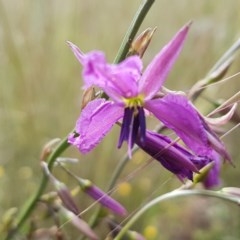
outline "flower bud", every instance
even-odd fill
[[[92,240],[98,240],[99,238],[97,236],[86,222],[78,217],[78,216],[71,211],[69,211],[65,208],[61,206],[59,206],[59,212],[62,216],[66,218],[66,221],[68,221],[74,226],[82,233],[87,237]]]
[[[94,87],[90,87],[86,89],[83,93],[82,101],[81,106],[81,110],[83,110],[87,104],[95,98],[95,91]]]
[[[103,206],[109,209],[113,212],[122,216],[127,214],[127,212],[125,208],[118,202],[111,197],[106,193],[86,179],[82,179],[78,177],[77,178],[77,179],[82,190],[95,200],[97,201]]]
[[[56,189],[59,197],[66,208],[71,211],[77,215],[80,212],[72,197],[72,196],[66,185],[55,178],[51,173],[48,168],[47,164],[44,162],[42,162],[42,166],[45,173],[49,178],[52,183]]]
[[[154,33],[156,29],[155,27],[154,29],[148,28],[143,32],[132,42],[131,47],[128,53],[128,56],[133,55],[139,55],[137,56],[142,57],[146,50],[149,44],[150,43]]]

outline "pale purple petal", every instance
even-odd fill
[[[183,46],[190,24],[189,24],[180,29],[180,30],[173,38],[155,57],[144,72],[140,82],[139,91],[145,95],[146,99],[146,100],[151,99],[160,89],[168,75],[180,52]]]
[[[137,56],[133,56],[129,57],[120,63],[118,64],[108,64],[105,57],[104,53],[99,51],[92,51],[88,53],[84,54],[81,51],[77,46],[69,42],[68,43],[74,54],[82,65],[83,67],[83,72],[84,88],[87,88],[93,85],[100,87],[105,92],[114,100],[118,102],[122,102],[122,97],[127,98],[133,97],[138,95],[138,82],[141,76],[142,68],[142,63],[141,59]]]
[[[74,137],[74,135],[70,135],[68,141],[72,144],[76,146],[82,153],[87,153],[93,149],[102,139],[110,130],[114,124],[123,116],[123,108],[109,101],[102,99],[97,99],[90,102],[83,110],[76,124],[75,130],[79,135],[78,137]]]
[[[147,110],[151,112],[169,128],[175,131],[178,136],[183,140],[188,147],[194,151],[197,155],[201,155],[206,156],[211,150],[208,141],[207,133],[200,117],[196,109],[184,95],[178,94],[169,94],[161,99],[157,99],[151,100],[146,102],[145,106]]]
[[[76,45],[69,41],[67,41],[67,43],[71,49],[75,56],[81,64],[83,64],[84,58],[84,54]]]

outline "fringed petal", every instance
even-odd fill
[[[83,153],[87,153],[93,149],[111,129],[114,123],[116,123],[123,115],[123,109],[117,105],[111,102],[107,101],[103,99],[97,99],[90,102],[83,110],[78,120],[77,121],[75,130],[79,135],[78,137],[74,137],[74,135],[70,135],[68,139],[70,143],[74,145]]]

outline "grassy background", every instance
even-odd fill
[[[110,1],[106,0],[82,0],[62,1],[52,0],[32,1],[0,0],[0,144],[0,215],[12,206],[20,207],[38,186],[41,174],[39,167],[39,156],[43,145],[52,138],[66,136],[73,127],[78,116],[81,97],[81,89],[80,66],[65,43],[66,39],[78,44],[83,51],[98,49],[105,51],[109,62],[113,60],[127,28],[141,1],[133,0]],[[148,27],[158,27],[153,40],[144,58],[146,65],[180,27],[190,20],[194,21],[183,51],[168,79],[166,86],[173,89],[186,91],[197,81],[202,78],[222,54],[239,36],[240,9],[238,0],[220,1],[197,1],[157,0],[141,28],[141,31]],[[240,213],[237,207],[213,200],[196,198],[171,201],[155,208],[149,212],[135,225],[135,229],[142,233],[149,234],[147,239],[223,239],[229,240],[240,239]],[[152,197],[179,186],[179,182],[168,173],[157,163],[153,163],[135,176],[126,184],[113,195],[122,202],[130,212]],[[74,172],[80,176],[89,178],[101,187],[105,188],[114,168],[126,149],[116,150],[117,137],[119,130],[117,126],[94,151],[86,156],[80,155],[76,149],[71,148],[63,155],[80,158],[80,164],[73,166]],[[230,150],[236,167],[224,166],[222,174],[223,178],[222,186],[239,186],[239,129],[236,130],[223,139]],[[223,84],[209,88],[203,94],[214,100],[228,98],[240,89],[238,76]],[[145,155],[137,154],[122,175],[122,180],[149,158]],[[77,198],[82,210],[89,205],[89,200],[82,195]],[[56,174],[71,187],[74,182],[57,169]],[[205,114],[211,108],[203,101],[198,101],[197,105]],[[230,75],[239,71],[239,56],[228,74]],[[153,226],[157,233],[156,237],[150,234],[149,226]],[[72,229],[72,237],[78,234]],[[149,128],[155,128],[152,121]]]

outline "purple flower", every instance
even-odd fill
[[[119,149],[124,141],[127,141],[129,155],[134,144],[139,138],[143,146],[146,141],[146,133],[145,110],[153,114],[169,128],[175,131],[178,136],[184,141],[184,143],[198,155],[206,155],[211,152],[212,146],[216,146],[216,151],[221,151],[221,155],[226,152],[221,141],[214,137],[209,140],[213,135],[195,108],[190,102],[185,95],[171,92],[160,98],[156,98],[156,95],[161,88],[182,48],[189,28],[189,24],[182,28],[164,48],[159,52],[148,66],[142,74],[142,60],[137,56],[131,56],[127,58],[119,64],[108,64],[103,53],[98,51],[94,51],[84,54],[80,51],[78,47],[69,42],[71,49],[83,67],[83,73],[84,87],[87,88],[93,85],[100,87],[112,100],[96,99],[87,104],[83,110],[76,124],[75,131],[80,135],[76,137],[74,134],[69,136],[69,142],[77,147],[82,153],[86,153],[92,150],[110,130],[115,123],[122,119],[122,125],[118,145]]]

